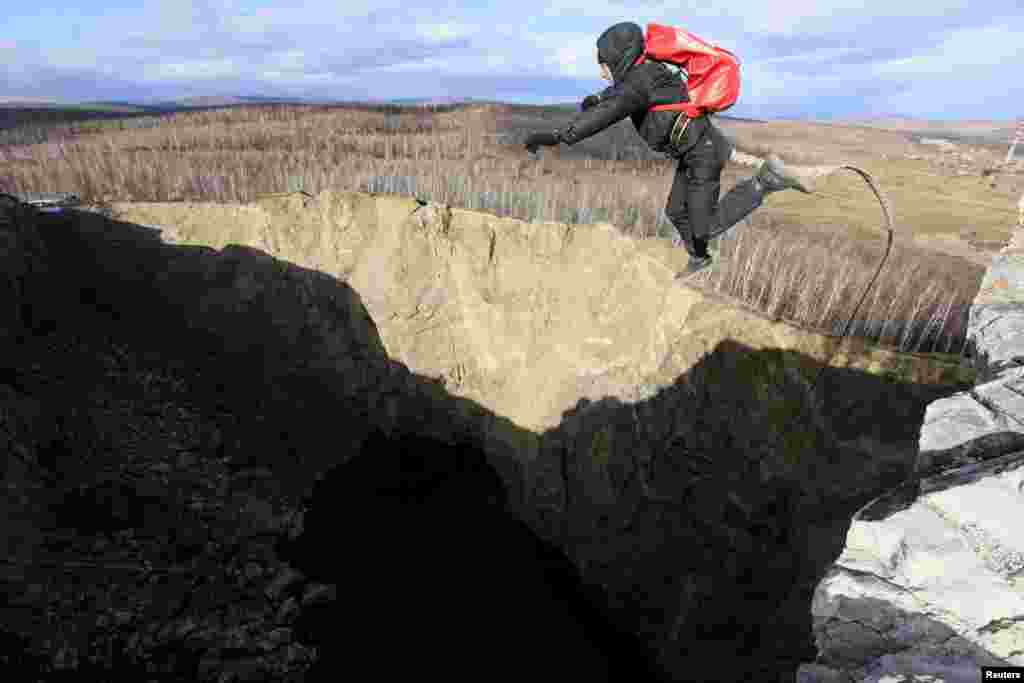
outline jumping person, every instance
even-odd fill
[[[739,183],[720,199],[721,174],[733,151],[733,145],[706,114],[690,119],[682,111],[648,111],[649,107],[688,101],[684,75],[661,62],[651,61],[635,64],[645,51],[645,37],[640,25],[623,21],[607,29],[597,40],[597,58],[602,78],[614,84],[597,94],[583,99],[580,114],[563,130],[529,135],[525,144],[528,151],[535,153],[538,147],[562,143],[572,145],[601,131],[629,116],[638,132],[651,149],[679,160],[666,208],[666,214],[680,235],[674,244],[684,246],[689,256],[685,276],[692,275],[710,266],[712,261],[707,245],[759,207],[768,193],[793,188],[809,193],[807,186],[774,155],[770,155],[754,176]]]

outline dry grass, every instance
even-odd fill
[[[441,111],[270,105],[195,112],[118,121],[91,121],[86,131],[62,125],[49,131],[46,143],[0,147],[0,191],[76,191],[86,202],[203,200],[212,201],[248,201],[261,194],[302,189],[314,193],[326,189],[398,192],[521,219],[577,222],[609,221],[635,237],[669,236],[673,231],[663,212],[675,163],[644,148],[626,121],[572,148],[548,148],[539,159],[531,159],[520,144],[526,132],[565,120],[565,111],[506,106],[458,108]],[[785,211],[789,197],[774,211],[774,198],[723,241],[721,262],[709,284],[764,310],[829,332],[840,332],[881,257],[882,242],[876,231],[868,242],[851,238],[847,230],[836,232],[835,223]],[[961,352],[968,308],[977,291],[983,270],[965,261],[897,245],[851,333],[909,350]],[[878,207],[864,188],[862,205],[841,208],[849,225],[878,225]],[[729,167],[723,177],[724,190],[749,170]],[[751,153],[768,151],[747,140],[740,147]],[[767,140],[789,150],[798,142]],[[791,149],[787,161],[823,161],[819,158],[796,159]]]
[[[780,230],[748,225],[739,227],[721,242],[722,261],[708,278],[709,287],[740,298],[770,315],[796,321],[833,334],[841,334],[875,272],[884,253],[884,245],[856,242],[836,233],[825,244],[815,244],[814,238],[791,237]],[[981,269],[963,261],[956,269],[955,260],[896,243],[879,278],[867,296],[851,326],[849,334],[910,351],[960,353],[963,346],[969,306],[977,292]]]

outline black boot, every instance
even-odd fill
[[[695,236],[692,251],[688,249],[689,255],[689,259],[685,270],[676,277],[679,278],[687,278],[700,272],[705,271],[713,264],[714,259],[709,252],[709,240],[705,238],[696,238]]]
[[[688,277],[705,270],[713,264],[713,259],[710,255],[702,257],[698,256],[691,256],[684,271],[679,277]]]

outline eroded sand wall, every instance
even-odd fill
[[[757,349],[777,347],[823,361],[839,342],[833,337],[808,331],[792,323],[772,321],[736,302],[673,281],[685,257],[659,240],[640,241],[624,236],[611,224],[573,226],[557,223],[531,223],[436,205],[422,207],[413,199],[357,193],[325,192],[315,198],[297,194],[268,197],[249,205],[171,203],[114,205],[115,218],[161,228],[164,241],[220,247],[239,243],[265,250],[279,258],[343,279],[359,293],[378,327],[388,353],[420,374],[442,377],[450,391],[473,399],[528,429],[552,428],[578,399],[616,396],[628,401],[671,381],[724,339]],[[917,383],[940,384],[971,379],[953,355],[900,353],[847,339],[832,364]]]

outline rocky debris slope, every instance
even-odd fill
[[[243,424],[251,417],[210,411],[196,402],[197,387],[180,368],[160,367],[151,354],[96,335],[56,331],[34,338],[22,365],[3,385],[5,422],[16,425],[16,448],[41,470],[22,472],[18,488],[9,468],[6,481],[13,496],[5,501],[5,520],[17,521],[18,527],[7,525],[2,572],[6,601],[0,612],[5,631],[25,639],[24,672],[52,680],[135,675],[140,680],[203,680],[262,672],[282,677],[299,674],[312,659],[313,650],[293,640],[291,622],[302,609],[303,590],[316,591],[275,556],[274,539],[295,524],[297,510],[281,500],[266,469],[233,469],[223,439],[236,423]],[[109,321],[98,316],[90,321],[94,330],[109,329]],[[278,588],[282,581],[290,582],[288,594]]]
[[[913,482],[867,505],[854,517],[843,552],[817,589],[812,607],[819,655],[815,664],[802,666],[799,681],[882,681],[899,674],[905,680],[942,680],[952,683],[975,683],[983,665],[1024,665],[1024,368],[1024,232],[1018,230],[990,267],[971,311],[969,349],[980,375],[976,387],[929,404],[920,435],[920,449]]]
[[[114,207],[113,218],[76,210],[35,219],[47,271],[24,266],[13,290],[22,297],[4,335],[25,358],[10,365],[12,425],[51,405],[60,415],[63,448],[46,450],[30,432],[19,432],[23,468],[9,467],[11,491],[39,490],[65,477],[69,512],[53,522],[54,506],[23,494],[6,498],[10,517],[27,520],[6,539],[27,561],[42,557],[40,548],[70,528],[89,544],[108,530],[155,538],[145,560],[186,563],[178,574],[198,600],[206,560],[225,571],[239,563],[216,554],[221,532],[230,557],[263,557],[245,575],[255,586],[288,585],[268,607],[246,592],[202,605],[213,614],[246,620],[262,608],[275,617],[270,633],[301,612],[300,583],[271,551],[271,537],[285,535],[317,478],[361,451],[373,431],[474,446],[500,476],[509,508],[543,541],[565,555],[618,631],[636,635],[661,670],[673,680],[789,680],[811,646],[810,593],[837,554],[853,511],[911,474],[924,406],[962,385],[965,376],[954,358],[905,354],[835,339],[761,316],[729,300],[672,282],[679,255],[657,240],[632,241],[608,226],[535,225],[361,192],[273,197],[250,205],[150,205]],[[254,653],[203,621],[211,665],[200,674],[180,648],[155,657],[170,677],[210,679],[269,675]],[[83,369],[80,379],[44,393],[23,372],[45,336],[54,334],[55,352],[34,357],[39,377],[61,377],[68,339],[94,340],[70,367]],[[165,386],[166,411],[148,404],[112,420],[94,418],[140,392],[139,386]],[[165,369],[166,382],[102,380],[106,353],[130,367]],[[42,613],[25,572],[10,578],[11,592],[28,596],[19,620]],[[72,591],[86,557],[78,549],[53,585]],[[58,629],[46,620],[36,622],[32,646],[55,662],[48,634]],[[141,451],[164,465],[144,477],[130,467]],[[334,547],[349,561],[372,562],[340,537]],[[833,366],[812,392],[811,378],[834,350]],[[317,648],[291,632],[296,660]],[[14,264],[32,263],[27,248],[3,256]],[[419,580],[385,562],[379,575]],[[176,633],[186,650],[198,635],[184,625]],[[151,412],[172,424],[157,429],[141,417]],[[109,659],[102,647],[84,643],[78,651]],[[72,523],[87,513],[102,520],[78,529]],[[239,495],[220,478],[240,473]],[[397,653],[415,636],[395,633]],[[114,552],[142,562],[119,540]],[[218,527],[216,513],[237,520]]]
[[[17,313],[0,319],[0,331],[11,341],[0,361],[0,453],[4,453],[3,542],[0,577],[4,598],[0,607],[0,661],[7,681],[102,680],[194,681],[205,680],[301,680],[316,651],[294,639],[292,624],[302,611],[329,597],[331,587],[312,582],[277,558],[274,546],[279,536],[301,530],[301,510],[283,497],[269,470],[235,465],[245,448],[237,437],[254,429],[260,419],[196,372],[188,358],[174,358],[167,350],[128,342],[132,333],[109,314],[91,305],[71,306],[54,296],[53,267],[27,213],[17,225],[6,210],[0,232],[4,273],[15,276],[14,295],[0,300],[17,303]],[[65,294],[79,294],[67,280]]]

